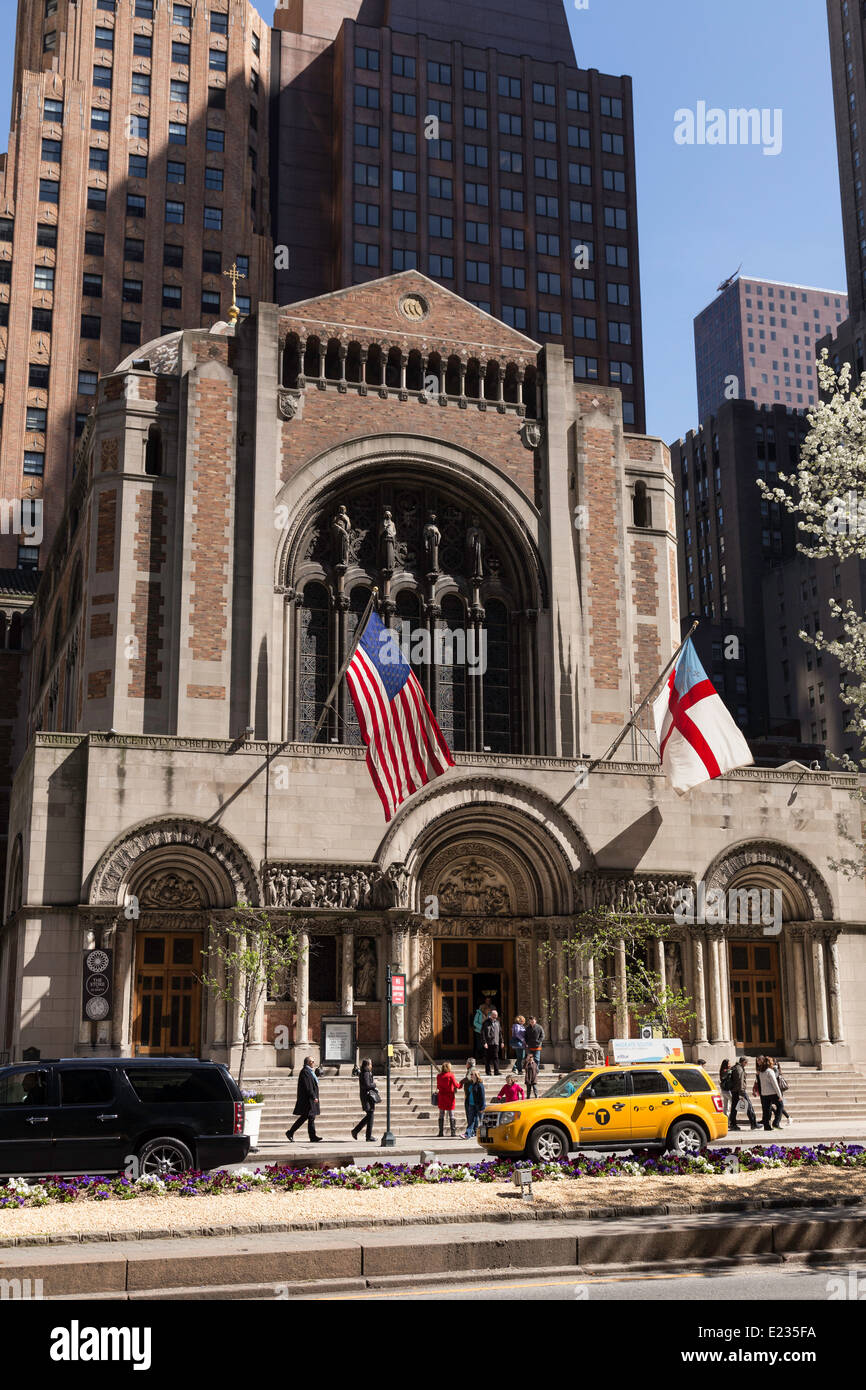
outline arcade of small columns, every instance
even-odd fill
[[[437,378],[438,388],[432,393],[433,399],[457,399],[463,407],[472,400],[485,409],[488,403],[502,413],[511,408],[520,414],[541,418],[543,380],[533,361],[507,361],[464,353],[444,356],[438,352],[378,343],[366,345],[335,332],[332,336],[300,327],[281,340],[279,379],[286,388],[302,390],[310,383],[323,390],[331,383],[344,393],[351,385],[364,394],[371,388],[385,398],[392,389],[404,400],[412,393],[429,400],[426,384],[430,376]]]
[[[413,1050],[432,1042],[433,940],[439,938],[515,941],[515,1011],[541,1018],[557,1062],[573,1061],[575,1028],[584,1028],[582,1047],[596,1050],[596,965],[590,958],[581,962],[582,988],[568,993],[562,988],[568,964],[565,944],[574,933],[569,919],[449,918],[431,922],[416,914],[355,914],[352,918],[304,917],[269,909],[271,922],[293,928],[298,954],[293,993],[295,1062],[319,1042],[310,1036],[309,952],[311,935],[338,935],[340,1013],[351,1016],[358,1006],[380,1008],[384,1041],[385,962],[407,976],[407,1006],[392,1008],[391,1033],[397,1065],[414,1063]],[[764,938],[781,944],[781,1000],[787,1041],[804,1047],[844,1043],[837,926],[814,923],[784,923],[781,935]],[[695,1015],[691,1041],[696,1057],[714,1046],[728,1048],[734,1040],[727,941],[755,939],[755,930],[675,928],[655,942],[655,967],[663,983],[677,987],[670,948],[679,947],[683,984]],[[137,924],[126,920],[121,912],[89,911],[84,920],[81,944],[86,951],[98,946],[114,950],[114,1008],[109,1021],[79,1024],[79,1043],[122,1053],[130,1044],[135,933],[178,929],[202,931],[206,950],[208,929],[229,925],[235,914],[226,910],[170,914],[144,913]],[[239,1003],[228,1004],[203,990],[202,1049],[231,1050],[242,1044],[242,1023]],[[355,936],[376,938],[378,946],[377,998],[356,1002],[354,995]],[[262,999],[253,1022],[250,1043],[267,1062],[265,1003]],[[614,953],[615,998],[626,999],[626,945],[621,939]],[[629,1022],[623,1002],[612,1009],[612,1036],[629,1036]],[[224,965],[215,959],[212,971],[221,983],[225,980]],[[547,1019],[544,1001],[553,993],[552,1016]]]
[[[460,917],[432,923],[416,916],[399,915],[381,929],[380,941],[390,944],[390,964],[407,976],[408,1007],[392,1009],[391,1034],[396,1054],[405,1054],[428,1037],[432,983],[432,942],[436,937],[516,940],[516,1012],[544,1017],[544,1000],[553,994],[552,1016],[546,1021],[548,1037],[560,1061],[570,1061],[576,1027],[583,1027],[586,1048],[596,1047],[596,965],[591,958],[581,961],[582,989],[568,993],[562,987],[567,968],[565,944],[573,930],[560,919],[519,921],[490,918],[467,931]],[[786,923],[780,937],[766,937],[784,944],[780,966],[785,1035],[797,1045],[843,1043],[838,929],[824,925]],[[663,985],[673,986],[670,949],[678,946],[684,977],[681,981],[691,998],[695,1019],[691,1041],[698,1056],[705,1047],[732,1044],[734,1036],[727,942],[753,938],[755,932],[675,928],[664,938],[656,939],[654,965]],[[307,918],[296,927],[299,956],[295,988],[295,1045],[309,1045],[309,937],[324,925]],[[354,1011],[354,935],[377,935],[372,923],[343,922],[336,927],[341,939],[341,1013],[351,1015]],[[626,1007],[626,944],[621,938],[614,953],[615,995],[612,1036],[627,1037],[630,1031]],[[380,999],[384,971],[380,953]],[[538,956],[541,945],[547,945],[543,960]]]

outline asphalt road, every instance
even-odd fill
[[[852,1298],[852,1282],[861,1297],[866,1293],[866,1259],[859,1267],[822,1265],[820,1269],[792,1266],[755,1267],[723,1274],[696,1273],[692,1275],[588,1276],[581,1280],[565,1277],[496,1280],[460,1281],[421,1288],[415,1283],[398,1289],[372,1290],[361,1293],[307,1296],[299,1301],[552,1301],[589,1302],[629,1301],[759,1302],[763,1300],[806,1301],[823,1302]]]

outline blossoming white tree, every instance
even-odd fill
[[[824,349],[816,367],[823,399],[809,414],[810,431],[803,443],[797,473],[779,474],[777,487],[758,479],[758,486],[765,498],[778,503],[798,521],[798,550],[809,558],[866,559],[866,373],[852,386],[850,363],[835,372]],[[801,639],[838,660],[842,676],[841,701],[850,713],[846,727],[859,747],[859,762],[846,754],[834,759],[852,773],[866,768],[866,619],[850,598],[843,605],[831,598],[829,611],[837,626],[836,634],[799,632]],[[840,861],[840,866],[851,872],[863,872],[864,847],[858,843],[856,857]]]

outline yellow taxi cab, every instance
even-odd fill
[[[540,1162],[565,1158],[572,1149],[636,1150],[663,1149],[693,1155],[727,1134],[728,1125],[719,1088],[702,1067],[681,1061],[590,1066],[564,1075],[541,1098],[486,1105],[477,1134],[479,1144],[495,1154],[526,1157]]]

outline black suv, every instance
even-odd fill
[[[240,1091],[224,1064],[190,1059],[101,1058],[56,1060],[0,1066],[0,1177],[126,1173],[165,1176],[194,1169],[203,1170],[244,1161],[251,1142],[244,1132],[244,1105]]]

